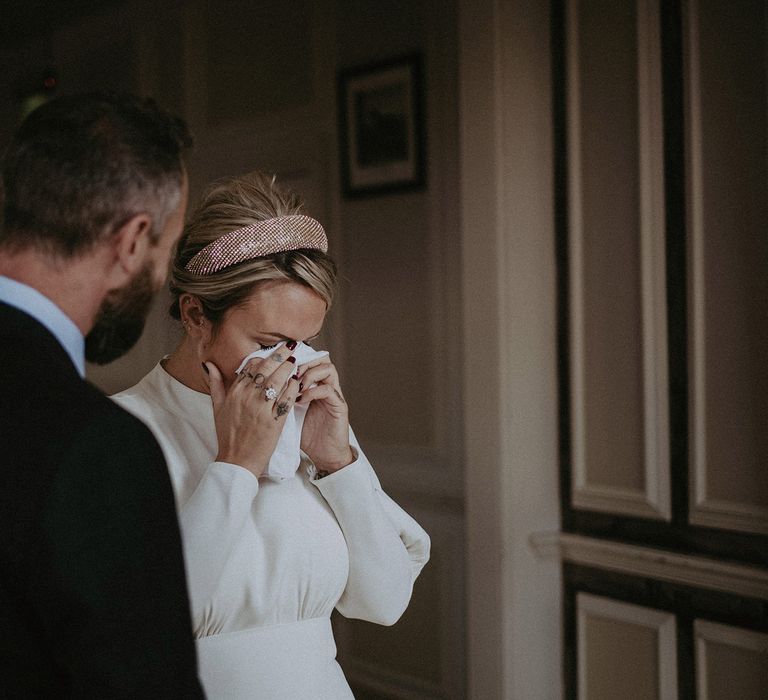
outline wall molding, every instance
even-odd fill
[[[714,590],[752,598],[768,599],[768,570],[756,567],[729,563],[699,556],[693,556],[568,533],[556,532],[539,532],[531,535],[529,541],[532,548],[541,559],[557,558],[572,563],[695,587]]]
[[[589,696],[587,684],[589,663],[587,637],[587,622],[589,617],[597,617],[655,630],[657,634],[658,692],[659,700],[677,700],[677,671],[676,620],[673,614],[638,605],[617,601],[601,596],[581,592],[577,594],[578,694],[579,700],[586,700]]]
[[[689,412],[690,456],[689,520],[691,524],[768,535],[768,509],[757,505],[714,498],[709,492],[707,475],[708,469],[706,444],[707,428],[706,347],[707,343],[705,265],[705,210],[703,176],[702,120],[698,12],[698,0],[689,0],[685,17],[686,51],[685,59],[688,142],[687,176],[690,186],[688,201],[689,230],[690,310],[689,328],[691,367],[691,386]]]
[[[639,0],[637,7],[638,74],[640,197],[642,326],[643,340],[644,440],[646,481],[645,488],[649,503],[663,520],[671,520],[670,459],[667,345],[665,219],[662,84],[661,47],[659,4],[650,0]]]
[[[719,528],[759,534],[768,534],[768,508],[763,508],[749,504],[712,498],[708,496],[705,486],[704,474],[697,472],[691,476],[696,480],[696,489],[691,491],[691,500],[689,520],[692,524],[706,527]]]
[[[561,578],[557,562],[538,562],[526,544],[528,532],[559,527],[558,507],[556,301],[553,171],[552,51],[549,3],[488,0],[460,0],[459,5],[459,83],[462,268],[462,377],[442,376],[442,383],[462,382],[465,483],[468,687],[463,697],[494,699],[508,697],[561,697]]]
[[[768,634],[756,632],[737,627],[715,623],[703,620],[694,620],[695,653],[696,661],[696,679],[697,697],[703,700],[709,700],[710,696],[708,684],[709,670],[709,662],[707,648],[709,643],[733,647],[744,650],[764,654],[768,660]]]
[[[578,1],[569,0],[566,7],[567,47],[566,85],[568,146],[568,243],[571,315],[570,336],[571,425],[573,466],[572,503],[576,508],[665,520],[671,519],[667,356],[666,308],[665,213],[660,47],[658,5],[648,0],[639,0],[637,18],[638,140],[641,305],[642,309],[644,461],[643,489],[635,491],[590,482],[586,460],[585,389],[585,337],[583,221],[582,200],[582,158],[580,137],[579,42]]]

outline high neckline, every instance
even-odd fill
[[[192,421],[198,426],[202,424],[209,430],[214,424],[213,419],[213,410],[210,395],[188,387],[164,369],[161,359],[140,383],[146,383],[155,395],[166,408],[178,416]]]

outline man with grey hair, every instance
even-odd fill
[[[105,363],[125,353],[140,337],[153,294],[164,281],[170,254],[182,228],[188,190],[182,152],[192,143],[184,123],[160,110],[152,101],[106,93],[58,98],[36,110],[22,123],[6,153],[3,166],[3,220],[0,232],[0,578],[0,693],[3,697],[202,698],[198,681],[179,531],[170,481],[161,450],[145,426],[109,400],[84,379],[85,359]]]

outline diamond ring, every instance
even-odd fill
[[[272,387],[267,387],[264,391],[266,401],[272,401],[276,399],[279,393]]]

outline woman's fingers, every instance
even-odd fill
[[[336,368],[327,356],[314,362],[302,366],[299,376],[301,398],[296,402],[305,405],[318,400],[324,401],[330,406],[343,407],[347,404],[342,393]]]
[[[218,408],[224,401],[226,394],[224,386],[223,378],[217,366],[211,361],[202,362],[203,367],[209,387],[214,408]]]
[[[265,392],[271,388],[276,392],[276,399],[286,388],[290,379],[295,373],[295,357],[289,355],[273,372],[265,381]]]
[[[279,395],[287,384],[288,380],[295,372],[295,357],[281,348],[266,358],[252,358],[240,372],[240,379],[251,382],[258,388],[262,387],[266,390],[270,388],[274,389]]]
[[[314,461],[315,465],[327,471],[334,471],[355,461],[349,443],[348,408],[341,392],[337,372],[333,364],[327,361],[304,369],[300,377],[301,387],[301,395],[297,403],[308,408],[302,430],[301,449]]]
[[[293,406],[298,392],[298,381],[295,377],[295,358],[291,355],[279,357],[272,359],[275,353],[267,358],[253,358],[242,370],[237,382],[243,386],[242,391],[246,392],[247,400],[265,401],[270,404],[273,415],[276,420],[287,414]]]
[[[289,413],[296,402],[299,384],[298,380],[293,374],[288,380],[286,385],[280,396],[276,399],[274,407],[274,414],[275,420],[279,420]]]
[[[299,380],[304,388],[308,388],[315,384],[328,384],[336,387],[340,394],[341,392],[339,382],[338,373],[334,365],[330,361],[325,361],[314,365],[308,365],[302,366]]]
[[[326,355],[302,364],[301,368],[302,372],[304,372],[314,367],[322,365],[332,365],[329,355]]]
[[[306,388],[302,390],[300,398],[296,403],[306,405],[314,401],[324,401],[327,405],[340,408],[346,408],[346,402],[338,388],[330,384],[319,384],[310,388]]]
[[[257,358],[248,362],[225,391],[219,368],[209,370],[211,374],[210,383],[214,405],[214,415],[219,445],[217,460],[242,465],[259,477],[268,464],[280,434],[285,417],[294,405],[299,381],[290,379],[295,372],[295,357],[283,353],[281,359]]]
[[[259,388],[263,388],[266,378],[262,371],[259,371],[262,363],[256,360],[251,360],[240,372],[237,381],[245,384],[249,384]]]

